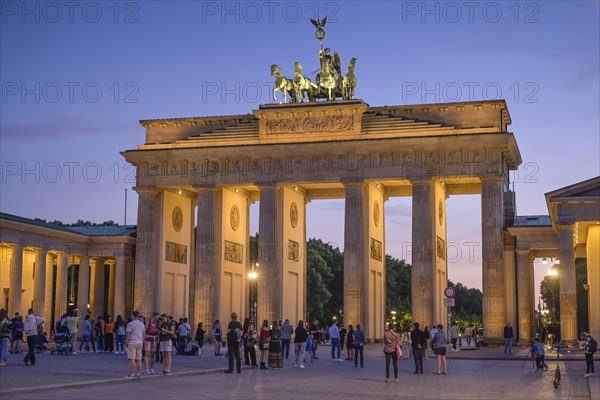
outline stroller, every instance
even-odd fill
[[[51,355],[57,354],[60,355],[64,354],[69,355],[73,353],[73,346],[70,339],[70,333],[68,327],[64,325],[59,327],[59,328],[55,334],[54,338],[54,342],[56,346],[51,350]]]

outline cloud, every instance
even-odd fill
[[[103,134],[108,134],[121,132],[125,129],[131,129],[131,126],[125,125],[111,125],[93,120],[77,117],[67,116],[65,117],[53,117],[45,122],[15,123],[17,124],[5,123],[0,124],[0,137],[3,139],[53,139],[70,137],[75,136],[85,136]]]

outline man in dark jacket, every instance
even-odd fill
[[[236,361],[237,373],[241,373],[241,366],[240,343],[243,328],[241,324],[237,319],[237,314],[232,312],[231,317],[232,319],[228,325],[226,337],[227,337],[227,341],[229,364],[229,369],[224,371],[226,373],[233,373],[234,361],[234,356]]]
[[[510,323],[509,324],[508,322],[504,328],[503,338],[504,336],[505,346],[504,353],[508,352],[507,351],[508,349],[509,354],[512,354],[512,340],[514,336],[513,335],[513,329]]]
[[[426,340],[424,333],[419,328],[419,323],[415,321],[411,327],[410,337],[411,335],[412,349],[415,366],[414,374],[423,374],[423,361],[424,351]]]

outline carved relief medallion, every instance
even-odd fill
[[[373,215],[374,223],[377,228],[379,226],[380,216],[380,210],[378,201],[377,200],[374,202]]]
[[[444,214],[443,203],[441,199],[440,198],[438,205],[438,214],[439,224],[442,225],[443,223]]]
[[[172,215],[172,219],[173,229],[177,232],[178,232],[182,229],[183,219],[183,214],[181,208],[178,206],[176,206],[173,211]]]
[[[232,230],[235,231],[238,229],[240,222],[240,213],[238,207],[234,204],[231,209],[230,214],[230,222]]]
[[[295,202],[292,202],[290,208],[290,220],[292,228],[296,228],[296,227],[298,223],[298,210],[297,206]]]

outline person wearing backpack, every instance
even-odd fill
[[[591,336],[589,332],[583,332],[584,337],[585,335],[584,350],[586,362],[586,373],[583,378],[587,378],[594,375],[594,365],[593,358],[594,354],[597,350],[598,344],[597,340]]]
[[[541,369],[548,370],[548,366],[544,361],[545,357],[545,353],[544,346],[540,341],[540,339],[536,337],[531,347],[530,351],[535,354],[535,358],[536,364],[537,369]]]
[[[126,329],[125,323],[121,315],[118,315],[115,324],[114,329],[116,333],[116,350],[113,354],[119,354],[119,348],[121,354],[124,354],[124,345],[126,333]]]
[[[432,345],[437,358],[437,370],[436,374],[439,375],[441,373],[445,375],[447,374],[446,348],[446,337],[443,330],[443,325],[438,324],[436,333],[432,341]],[[440,371],[443,363],[443,372]]]
[[[0,366],[4,366],[7,363],[9,339],[11,335],[12,329],[12,323],[7,317],[7,312],[5,309],[1,309],[0,312]]]

